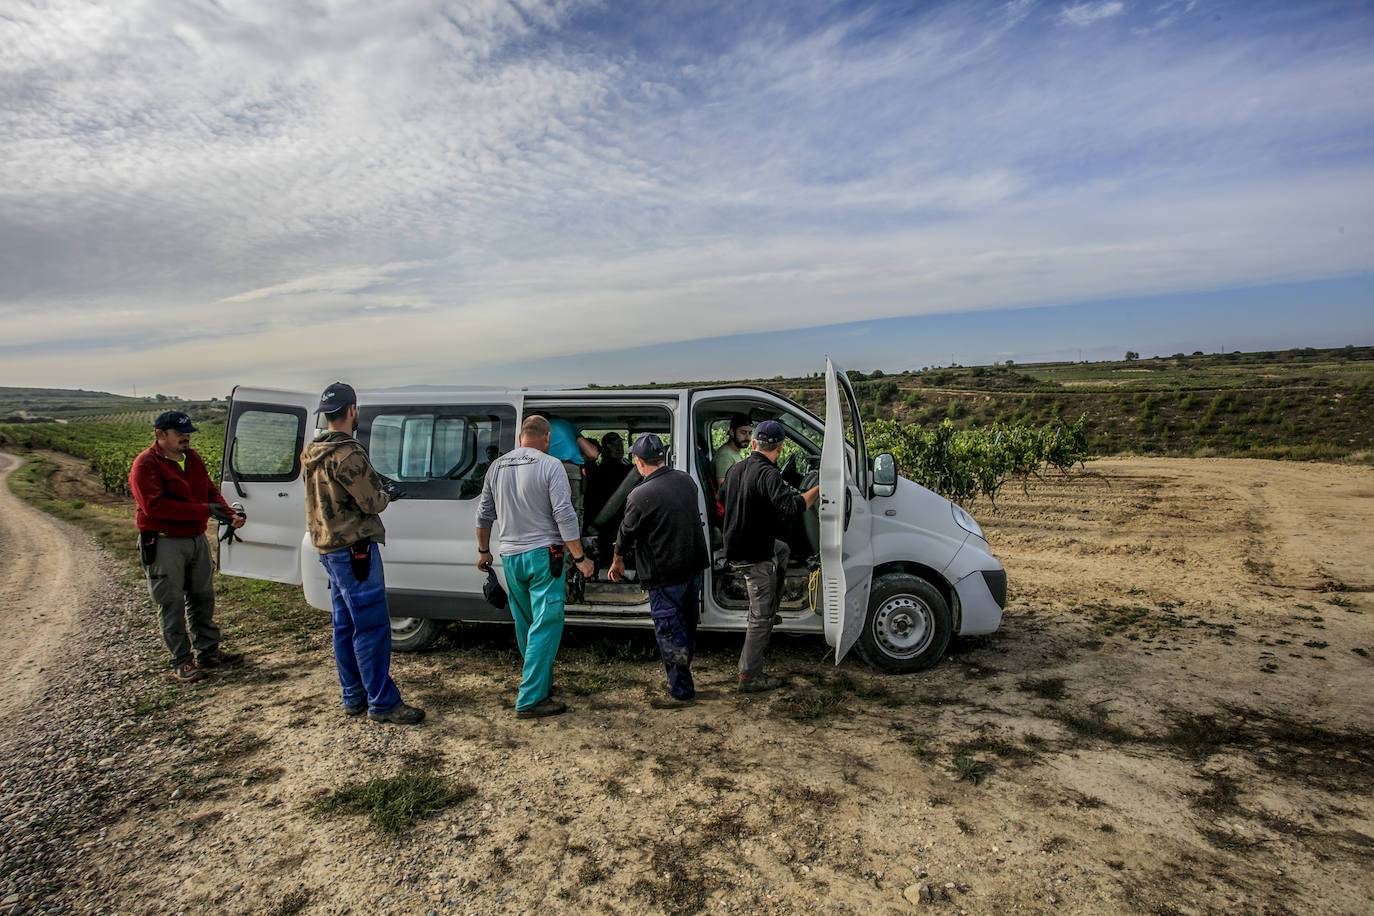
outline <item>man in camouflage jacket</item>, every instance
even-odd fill
[[[385,529],[379,516],[392,500],[403,495],[397,485],[375,473],[364,447],[352,436],[357,427],[357,399],[352,387],[339,381],[324,390],[317,413],[324,413],[328,429],[302,450],[307,528],[329,578],[333,613],[333,644],[346,715],[367,714],[372,721],[411,725],[424,720],[424,710],[406,705],[389,673],[391,633],[383,569],[378,544],[385,544]]]

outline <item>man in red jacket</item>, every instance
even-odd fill
[[[201,679],[204,669],[240,662],[243,654],[226,652],[219,647],[220,632],[213,620],[214,599],[213,572],[206,536],[207,522],[211,515],[239,529],[246,519],[231,509],[210,478],[202,458],[189,446],[190,434],[197,430],[185,412],[167,410],[154,420],[155,443],[134,460],[128,481],[136,503],[136,523],[139,533],[140,556],[146,570],[150,593],[160,612],[161,633],[171,657],[170,679],[184,684]]]

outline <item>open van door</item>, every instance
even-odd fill
[[[221,492],[229,502],[242,504],[248,522],[237,531],[238,538],[219,543],[220,573],[294,584],[302,584],[301,550],[305,537],[304,489],[300,457],[307,435],[314,432],[310,413],[318,398],[302,393],[236,387],[232,395],[224,449]]]
[[[871,514],[869,499],[869,467],[856,397],[848,377],[827,356],[826,381],[825,433],[821,459],[819,513],[823,615],[826,641],[834,647],[837,666],[858,639],[865,625],[872,573]],[[845,435],[847,424],[852,430],[852,448]],[[844,410],[849,411],[850,423],[845,423]]]

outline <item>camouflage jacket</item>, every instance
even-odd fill
[[[362,445],[352,436],[342,432],[328,431],[305,447],[301,455],[304,472],[306,520],[312,543],[321,554],[343,549],[368,537],[378,543],[385,543],[385,530],[379,515],[390,503]]]

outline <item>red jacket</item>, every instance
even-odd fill
[[[228,508],[228,504],[210,479],[203,460],[193,449],[186,449],[184,472],[178,463],[161,455],[155,444],[135,458],[128,482],[136,503],[136,526],[141,531],[155,531],[171,536],[196,536],[205,534],[209,517],[209,503],[213,501]]]

